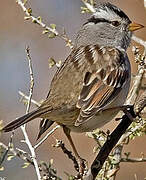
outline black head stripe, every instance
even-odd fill
[[[129,20],[127,21],[131,22],[126,14],[120,9],[114,5],[109,3],[102,3],[104,4],[100,4],[98,8],[101,8],[107,10],[104,8],[108,8],[116,14],[123,19],[123,18]]]
[[[103,18],[96,18],[93,16],[89,19],[88,20],[84,25],[90,22],[94,23],[95,24],[102,22],[108,22],[109,24],[109,21]]]

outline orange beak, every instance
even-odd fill
[[[130,32],[131,31],[135,31],[144,27],[143,25],[132,22],[133,23],[130,23],[128,28]]]

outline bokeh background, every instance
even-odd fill
[[[30,47],[34,73],[35,83],[33,98],[38,101],[40,101],[46,97],[52,77],[55,72],[55,67],[49,70],[48,59],[50,56],[58,60],[63,60],[69,55],[70,49],[66,47],[64,42],[58,38],[54,39],[49,39],[46,35],[42,35],[42,28],[28,20],[29,21],[24,21],[24,13],[20,7],[16,4],[15,0],[0,1],[0,119],[6,124],[17,117],[22,116],[25,112],[25,107],[21,101],[20,103],[20,96],[17,92],[20,90],[27,94],[29,90],[29,75],[28,62],[26,59],[25,47],[28,46]],[[57,24],[57,30],[61,32],[64,26],[69,37],[73,40],[77,31],[85,21],[88,15],[86,14],[81,14],[80,6],[84,6],[80,0],[29,0],[28,4],[32,9],[35,16],[41,16],[46,24],[54,23]],[[38,148],[36,152],[38,160],[50,161],[50,159],[54,159],[54,165],[58,170],[59,175],[66,179],[64,172],[65,171],[71,174],[74,173],[73,164],[59,149],[53,148],[51,144],[55,144],[55,138],[63,140],[68,148],[70,147],[66,138],[62,132],[62,129],[58,129],[53,135],[49,137],[47,141]],[[21,178],[24,180],[34,180],[36,177],[33,167],[22,169],[23,162],[17,158],[12,159],[14,160],[4,162],[4,171],[0,172],[0,177],[6,177],[7,180],[16,180]],[[111,2],[123,9],[133,21],[146,25],[146,10],[143,5],[143,0],[111,0]],[[146,176],[146,163],[141,163],[137,164],[123,163],[117,177],[118,180],[126,179],[130,180],[134,180],[134,174],[137,174],[138,179],[144,179]],[[89,139],[83,134],[73,134],[74,141],[82,157],[84,157],[90,165],[95,156],[93,153],[93,148],[96,144],[93,139]],[[142,138],[137,138],[124,148],[124,152],[131,151],[131,156],[141,157],[140,156],[142,152],[146,154],[146,143],[144,137]],[[27,126],[28,134],[33,145],[36,143],[36,138],[39,124],[39,120],[35,120]],[[15,133],[13,141],[15,146],[28,151],[27,146],[19,141],[24,138],[21,131],[19,128]],[[2,134],[0,141],[1,141],[7,144],[10,137],[10,133]],[[146,40],[146,29],[144,28],[135,34],[145,40]],[[133,58],[130,47],[128,51],[131,61],[133,73],[136,69],[136,66],[133,62]],[[108,129],[112,130],[116,125],[114,121],[104,127],[104,129]]]

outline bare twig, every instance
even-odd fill
[[[144,0],[144,6],[146,9],[146,0]]]
[[[60,129],[60,125],[58,125],[55,127],[50,131],[49,131],[45,137],[41,139],[41,141],[37,143],[34,147],[34,149],[36,149],[48,138],[51,134],[55,132],[55,129],[56,131],[59,127]]]
[[[7,148],[5,148],[6,150],[3,156],[0,161],[0,167],[1,165],[5,159],[9,151],[12,147],[11,148],[12,144],[12,140],[14,133],[12,132],[9,143],[8,144]],[[0,143],[1,147],[3,143]]]
[[[133,40],[138,43],[141,44],[146,50],[146,41],[143,40],[139,38],[134,35],[132,36],[132,40]]]
[[[94,7],[85,0],[82,0],[82,1],[89,10],[90,12],[95,13],[96,12]]]
[[[141,125],[138,125],[134,128],[130,129],[130,131],[128,131],[124,134],[123,135],[118,142],[117,146],[118,145],[121,144],[123,142],[131,135],[138,130],[142,128],[143,124],[139,124]]]
[[[48,26],[39,19],[35,17],[31,14],[30,10],[25,7],[25,2],[24,4],[21,0],[17,0],[18,5],[20,5],[20,6],[25,13],[27,17],[31,18],[33,22],[35,22],[44,28],[48,30],[48,31],[53,33],[57,36],[59,33],[53,28],[48,27]]]
[[[18,5],[20,6],[26,15],[27,17],[24,19],[31,19],[33,23],[34,22],[37,23],[39,25],[44,29],[45,29],[43,33],[44,33],[44,34],[49,32],[52,33],[50,37],[58,36],[59,37],[64,40],[65,40],[66,44],[67,47],[68,45],[71,49],[73,48],[73,44],[71,40],[69,38],[66,33],[60,34],[59,33],[56,29],[57,28],[47,26],[43,21],[42,23],[42,19],[40,17],[36,17],[32,15],[32,11],[31,8],[28,8],[28,10],[25,6],[26,3],[24,3],[20,0],[17,0]]]
[[[138,71],[136,76],[134,77],[133,81],[133,85],[130,91],[127,99],[125,104],[129,105],[134,103],[138,95],[139,89],[140,88],[143,77],[143,76],[145,72],[144,66],[140,66],[140,64],[138,67]]]
[[[36,158],[35,150],[34,149],[31,143],[27,134],[25,125],[21,126],[22,131],[25,139],[25,141],[28,146],[31,153],[33,164],[34,162],[35,171],[36,169],[37,179],[40,180],[41,180],[41,177],[38,164]],[[27,57],[29,65],[30,77],[30,86],[29,95],[28,102],[26,110],[26,115],[29,112],[31,101],[33,91],[34,83],[33,72],[31,59],[29,47],[26,48]]]
[[[121,162],[125,162],[134,163],[142,162],[146,162],[146,158],[121,158]]]
[[[17,156],[18,157],[24,161],[33,165],[34,165],[32,160],[25,156],[23,152],[22,154],[22,151],[17,150],[16,152],[14,149],[15,148],[9,148],[9,146],[6,146],[4,143],[0,142],[0,146],[12,153],[15,157]]]
[[[31,101],[33,92],[34,82],[33,73],[32,62],[30,54],[30,50],[28,46],[26,49],[26,52],[29,65],[29,69],[30,73],[29,71],[30,75],[30,86],[29,95],[27,107],[26,112],[27,114],[29,112],[30,108]]]
[[[64,144],[61,140],[57,140],[56,138],[56,145],[53,146],[58,148],[59,147],[60,147],[64,153],[65,154],[69,157],[68,158],[72,160],[74,164],[75,169],[78,171],[79,171],[79,169],[77,161],[75,157],[75,156],[72,155],[72,152],[67,149]]]
[[[134,106],[134,110],[136,114],[137,114],[143,110],[146,105],[145,105],[146,103],[146,91],[144,91],[144,92],[139,98],[139,100],[138,98]],[[130,129],[130,131],[128,131],[124,134],[123,135],[120,139],[118,143],[119,144],[120,144],[126,140],[124,139],[126,139],[132,134],[139,129],[141,129],[143,127],[143,123],[140,124],[135,127]],[[143,105],[144,105],[144,107],[142,106]],[[143,104],[141,105],[139,104]],[[142,96],[144,97],[141,97]]]
[[[28,101],[30,97],[26,95],[21,91],[18,91],[18,92],[22,97],[23,98],[27,100]],[[32,103],[38,107],[42,104],[38,102],[33,99],[31,99],[31,103]]]

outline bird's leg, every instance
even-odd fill
[[[79,168],[79,172],[82,176],[83,175],[86,167],[85,163],[86,164],[84,159],[82,159],[79,155],[73,142],[72,138],[70,134],[70,129],[66,128],[68,127],[63,126],[63,130],[68,139],[71,146],[73,150],[75,156],[77,160]]]

